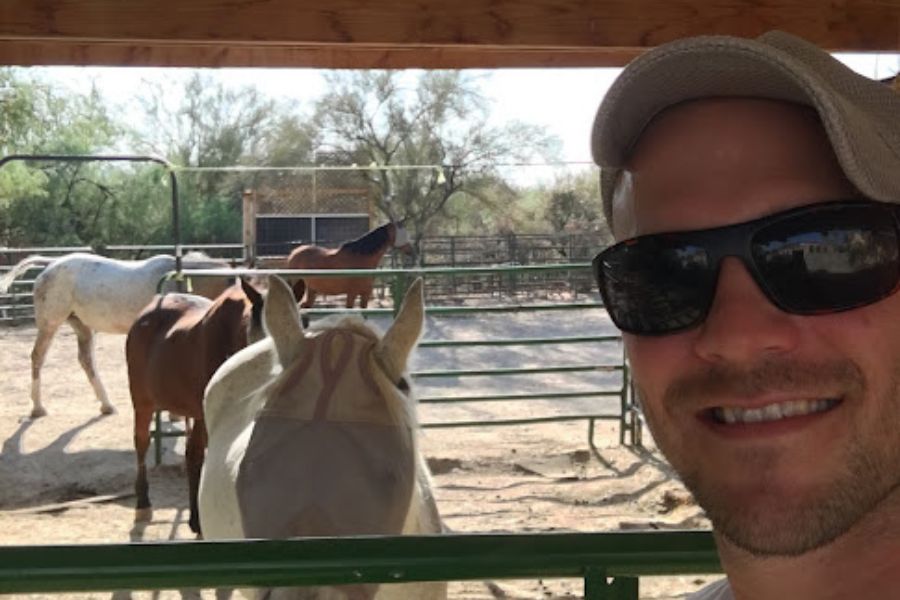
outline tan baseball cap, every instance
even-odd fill
[[[628,65],[606,94],[595,117],[591,142],[594,161],[601,166],[601,192],[605,214],[610,220],[612,192],[618,171],[625,165],[633,147],[649,122],[664,109],[688,100],[715,97],[746,97],[782,100],[811,106],[819,113],[844,173],[861,193],[872,199],[900,203],[900,94],[884,83],[859,75],[824,51],[800,38],[774,30],[753,40],[726,36],[704,36],[684,39],[660,46],[640,56]]]

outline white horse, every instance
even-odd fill
[[[203,535],[208,539],[410,534],[438,534],[443,529],[430,486],[428,468],[416,445],[415,401],[405,373],[407,361],[420,336],[424,321],[424,303],[421,279],[412,284],[395,321],[383,337],[357,316],[323,319],[304,331],[292,292],[282,279],[270,276],[268,297],[262,312],[268,337],[230,357],[218,370],[206,389],[205,404],[209,442],[198,495]],[[244,590],[250,598],[305,600],[446,599],[446,582],[382,585],[373,584]]]
[[[34,267],[47,265],[35,281],[33,296],[37,335],[32,352],[32,419],[48,414],[41,401],[40,372],[53,337],[63,323],[68,321],[78,337],[78,359],[88,378],[101,405],[101,414],[111,414],[115,410],[95,369],[93,342],[93,331],[126,335],[137,316],[156,294],[157,284],[164,274],[175,269],[175,257],[162,255],[139,261],[116,260],[88,253],[74,253],[59,257],[32,256],[24,259],[0,279],[0,294],[6,293],[14,279]],[[223,268],[227,263],[213,260],[201,253],[191,253],[182,260],[184,268]],[[214,282],[208,279],[198,280],[204,289],[195,291],[203,295],[214,298],[229,284],[223,277]]]

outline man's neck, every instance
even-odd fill
[[[737,547],[720,536],[716,536],[720,557],[736,600],[755,600],[777,598],[790,598],[794,600],[847,600],[861,598],[876,598],[880,600],[900,600],[900,489],[893,494],[849,531],[834,541],[818,549],[796,557],[756,557]]]

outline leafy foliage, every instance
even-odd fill
[[[30,169],[21,161],[0,169],[0,229],[6,244],[70,244],[91,243],[103,235],[103,212],[111,197],[111,189],[104,176],[104,167],[95,163],[84,164],[41,163],[38,170]],[[43,82],[23,75],[13,69],[1,69],[0,75],[0,149],[5,157],[14,154],[87,154],[101,152],[112,144],[119,130],[110,117],[99,93],[94,89],[88,95],[72,96],[56,91]]]
[[[494,196],[490,192],[504,187],[497,170],[501,163],[525,161],[535,156],[552,157],[558,143],[541,129],[520,123],[497,127],[488,125],[489,110],[473,79],[459,71],[426,71],[416,77],[397,71],[368,71],[364,72],[335,72],[328,77],[330,91],[320,99],[317,106],[316,121],[321,130],[324,145],[345,163],[372,165],[372,169],[363,172],[373,189],[376,203],[382,213],[405,222],[417,246],[438,216],[448,216],[450,199],[489,206]],[[396,168],[411,165],[419,168]]]
[[[158,84],[143,100],[145,123],[134,135],[135,145],[165,157],[172,163],[187,169],[179,173],[182,239],[203,243],[241,239],[241,194],[243,189],[256,187],[275,176],[271,173],[224,170],[234,167],[291,165],[310,161],[315,142],[315,131],[290,112],[291,108],[264,96],[254,87],[230,89],[204,75],[194,74],[185,82],[183,94],[174,97]]]

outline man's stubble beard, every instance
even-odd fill
[[[900,363],[894,366],[889,386],[883,392],[885,398],[868,398],[870,391],[861,370],[853,363],[847,360],[813,364],[781,360],[765,362],[748,371],[714,367],[702,373],[681,378],[669,386],[662,401],[662,414],[658,415],[645,411],[650,428],[662,451],[669,459],[712,522],[715,530],[734,545],[756,556],[795,556],[826,545],[848,531],[900,487],[900,442],[890,443],[897,438],[896,426],[900,421]],[[846,395],[844,401],[873,403],[886,411],[878,420],[878,428],[867,441],[853,422],[847,424],[855,428],[846,439],[846,459],[824,486],[805,494],[793,504],[785,499],[773,499],[773,503],[745,505],[707,473],[701,473],[697,464],[686,464],[686,457],[675,456],[669,441],[663,433],[666,422],[656,422],[658,417],[666,418],[666,409],[685,402],[688,407],[703,405],[702,399],[718,396],[749,397],[767,391],[804,391],[838,389]],[[764,476],[766,466],[785,458],[775,450],[747,451],[746,457],[749,477]],[[638,397],[643,397],[641,386],[636,382]],[[862,407],[863,412],[876,407]]]

